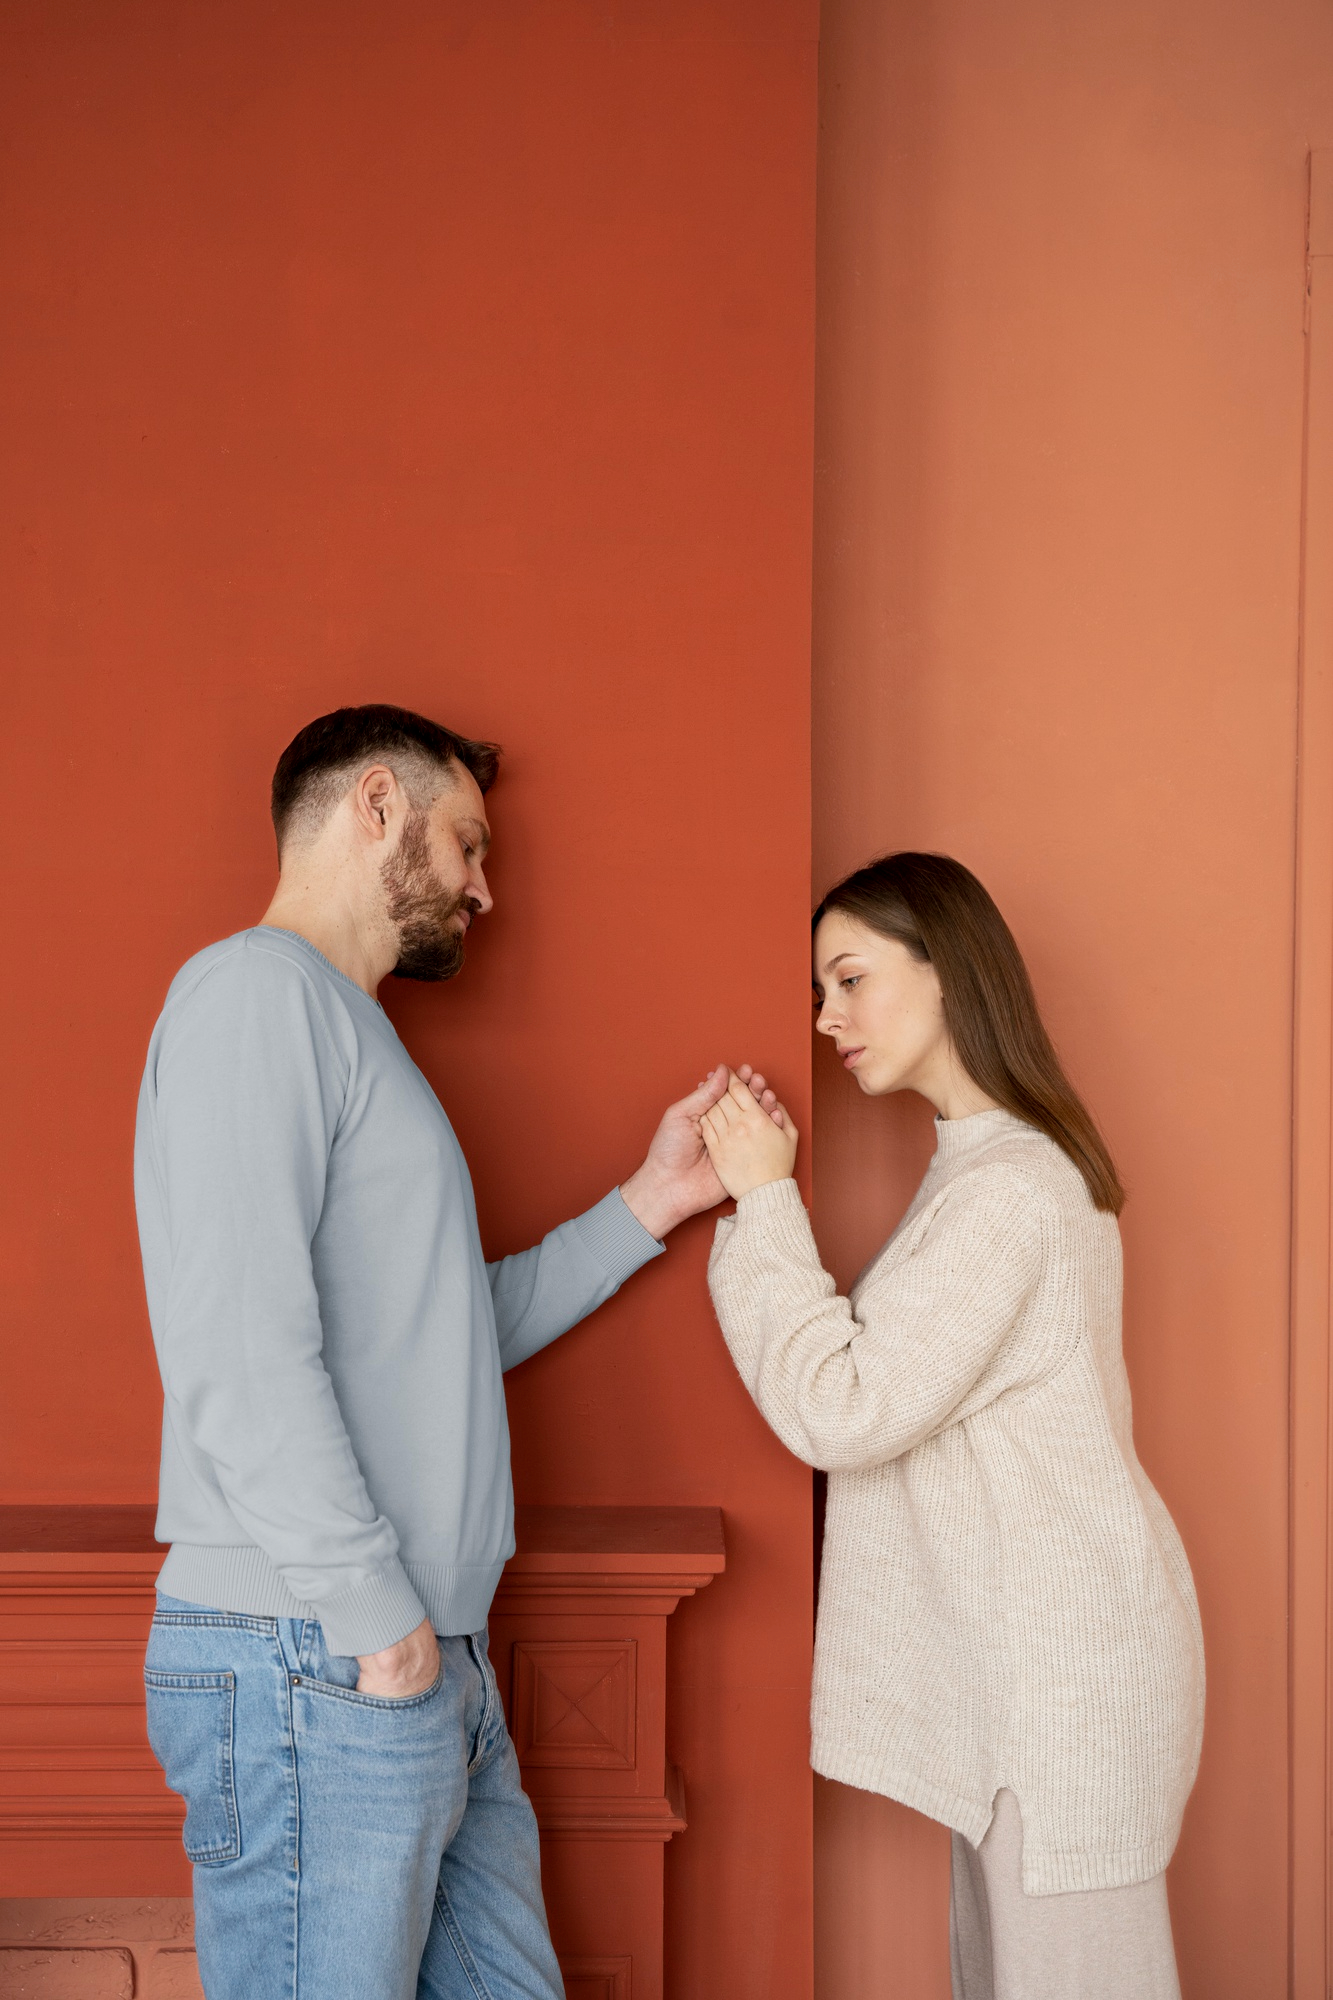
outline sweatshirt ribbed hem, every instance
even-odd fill
[[[1023,1891],[1034,1896],[1122,1887],[1148,1880],[1165,1871],[1176,1845],[1178,1832],[1130,1850],[1060,1850],[1044,1848],[1025,1826],[1023,1845]],[[876,1759],[816,1741],[811,1752],[812,1768],[821,1776],[892,1799],[958,1832],[974,1846],[981,1842],[992,1818],[993,1802],[963,1799],[933,1785],[914,1772],[885,1768]]]
[[[479,1567],[399,1561],[316,1604],[296,1596],[262,1550],[252,1545],[222,1547],[177,1543],[171,1548],[158,1579],[158,1588],[172,1596],[218,1609],[257,1616],[315,1619],[321,1624],[329,1651],[344,1656],[364,1655],[393,1645],[428,1617],[439,1636],[461,1636],[483,1629],[506,1558]]]

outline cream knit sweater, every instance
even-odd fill
[[[1111,1887],[1150,1878],[1167,1865],[1198,1764],[1203,1712],[1203,1644],[1188,1562],[1170,1516],[1136,1459],[1121,1342],[1121,1251],[1115,1219],[1094,1209],[1081,1175],[1051,1140],[1005,1112],[937,1123],[938,1151],[903,1221],[845,1299],[823,1269],[794,1180],[754,1189],[718,1227],[708,1278],[719,1319],[740,1374],[766,1419],[793,1453],[830,1473],[812,1707],[812,1765],[824,1775],[896,1798],[980,1842],[999,1787],[1015,1792],[1024,1816],[1024,1890],[1034,1894]]]

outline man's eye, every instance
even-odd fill
[[[472,846],[464,843],[462,851],[466,859],[470,860],[474,857],[475,850]]]

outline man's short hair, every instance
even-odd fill
[[[376,762],[387,765],[402,784],[413,806],[424,808],[448,780],[451,765],[459,765],[470,772],[483,794],[492,786],[498,769],[499,745],[469,739],[417,713],[389,704],[369,704],[339,709],[308,723],[280,755],[271,786],[271,812],[280,853],[292,834],[312,836],[360,772]]]

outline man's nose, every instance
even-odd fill
[[[467,892],[469,897],[475,904],[479,914],[487,914],[493,907],[493,898],[486,882],[484,873],[480,867],[475,867],[471,873]]]

